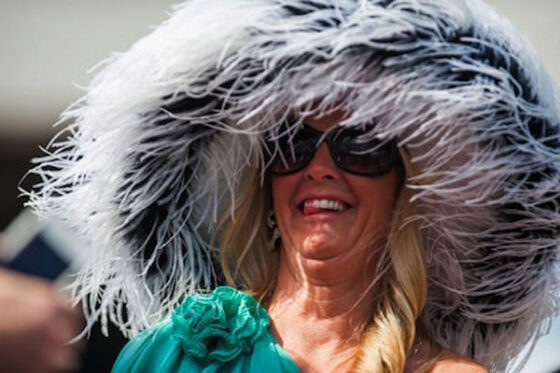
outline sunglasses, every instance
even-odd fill
[[[337,167],[348,173],[365,176],[381,176],[389,173],[395,165],[398,153],[395,139],[383,141],[377,138],[372,138],[367,128],[351,127],[342,127],[337,130],[324,133],[304,124],[294,135],[285,134],[277,140],[279,145],[274,148],[274,141],[267,141],[268,153],[272,155],[268,162],[268,168],[273,175],[288,175],[302,170],[310,163],[317,149],[323,141],[327,144],[330,155]]]

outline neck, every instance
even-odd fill
[[[316,320],[339,318],[347,319],[351,316],[366,320],[369,324],[374,305],[373,298],[375,277],[375,265],[370,260],[378,257],[369,258],[351,253],[323,260],[309,259],[300,254],[299,250],[282,249],[280,259],[277,280],[269,305],[272,310],[287,307],[293,312],[299,313],[306,317]]]
[[[280,308],[287,305],[291,310],[316,320],[337,318],[339,317],[346,318],[364,313],[371,315],[371,310],[373,306],[371,285],[374,279],[367,280],[361,270],[352,271],[309,270],[309,267],[323,266],[322,263],[310,263],[304,264],[299,261],[294,262],[282,255],[280,261],[276,286],[269,304],[271,308]],[[336,263],[330,263],[334,270]]]
[[[364,270],[368,260],[357,261],[351,258],[341,257],[324,261],[309,260],[295,254],[298,251],[290,251],[282,249],[276,286],[267,308],[272,321],[271,330],[281,345],[293,356],[300,356],[299,363],[312,358],[313,354],[337,356],[344,362],[351,361],[357,352],[363,328],[371,323],[373,313],[374,301],[372,285],[374,278]]]

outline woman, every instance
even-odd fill
[[[390,1],[192,0],[177,8],[169,20],[99,72],[83,102],[68,111],[72,134],[34,169],[45,181],[30,202],[42,214],[62,214],[95,243],[95,258],[82,273],[76,287],[78,297],[88,300],[90,319],[110,319],[132,336],[145,329],[123,350],[114,371],[357,371],[380,372],[425,371],[504,371],[515,366],[514,358],[525,344],[537,338],[558,306],[556,295],[560,191],[559,110],[552,84],[526,43],[509,24],[483,3],[473,0]]]

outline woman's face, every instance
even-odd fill
[[[359,263],[364,263],[371,251],[372,244],[378,242],[388,227],[396,194],[397,178],[395,168],[387,175],[373,177],[356,175],[343,171],[336,166],[331,157],[326,143],[322,142],[310,163],[302,170],[292,174],[272,177],[273,205],[282,239],[283,250],[291,251],[295,250],[302,258],[313,261],[332,261],[351,258]],[[324,131],[338,125],[342,118],[342,113],[334,113],[320,118],[314,117],[307,118],[304,122],[317,130]]]

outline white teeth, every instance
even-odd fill
[[[304,208],[310,207],[317,208],[332,210],[337,211],[342,211],[346,209],[344,204],[338,201],[323,199],[313,199],[311,200],[306,200],[304,203]]]

